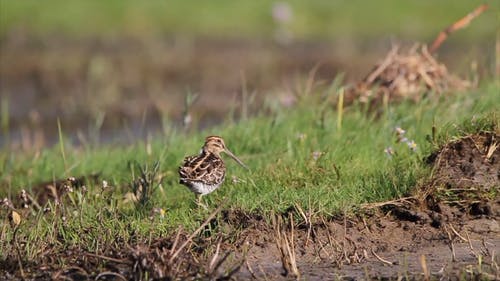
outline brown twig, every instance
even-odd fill
[[[462,241],[467,242],[469,241],[466,239],[457,232],[451,224],[448,224],[448,225],[457,237],[458,236]]]
[[[258,279],[258,278],[253,270],[250,265],[247,259],[245,262],[246,266],[252,277],[252,278],[257,279]]]
[[[371,253],[380,261],[388,265],[394,265],[394,262],[389,261],[383,258],[378,255],[377,254],[373,249],[371,249]]]
[[[466,240],[468,243],[470,249],[473,255],[474,255],[477,259],[479,255],[478,255],[473,246],[471,240],[467,231],[466,232],[467,240]]]
[[[440,32],[436,38],[433,42],[429,51],[432,53],[436,51],[440,46],[447,38],[450,34],[469,25],[472,20],[478,16],[483,12],[488,9],[488,4],[482,4],[473,11],[451,25],[444,30]]]

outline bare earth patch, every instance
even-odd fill
[[[483,133],[466,136],[447,144],[434,154],[431,159],[435,166],[435,172],[434,177],[435,181],[434,185],[441,185],[453,190],[473,188],[483,192],[499,186],[500,176],[500,149],[498,149],[500,144],[500,135],[493,132],[481,132]]]

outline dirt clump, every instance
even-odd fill
[[[438,190],[445,191],[461,198],[473,196],[478,197],[485,193],[494,192],[496,188],[500,187],[500,134],[497,132],[479,132],[481,133],[468,135],[452,141],[446,144],[436,152],[429,156],[428,160],[434,167],[434,171],[432,179],[432,186],[438,188]],[[491,213],[477,203],[472,207],[477,211]]]

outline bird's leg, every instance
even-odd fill
[[[202,198],[203,195],[201,194],[196,194],[196,204],[201,207],[202,207],[206,210],[207,210],[207,206],[204,203],[203,205]]]

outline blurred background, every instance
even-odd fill
[[[437,52],[438,59],[459,76],[479,75],[480,79],[492,78],[495,65],[495,40],[499,27],[500,1],[451,0],[447,1],[415,0],[343,1],[339,0],[291,1],[190,1],[178,0],[156,1],[113,0],[103,1],[28,0],[24,1],[0,0],[0,146],[12,149],[38,149],[55,143],[58,139],[58,121],[64,134],[76,144],[127,143],[163,132],[172,127],[195,130],[218,124],[228,118],[241,118],[243,106],[250,116],[264,105],[273,102],[286,106],[293,104],[293,93],[314,72],[314,82],[327,85],[341,74],[345,84],[361,80],[389,50],[393,42],[411,46],[414,42],[431,43],[438,33],[482,3],[490,4],[490,8],[464,29],[453,33]]]

